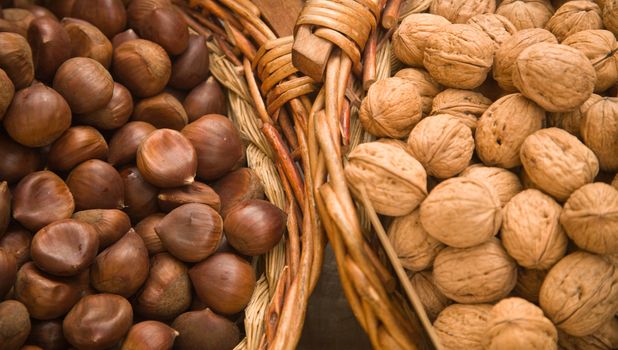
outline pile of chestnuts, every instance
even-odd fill
[[[258,176],[245,166],[244,145],[234,124],[228,119],[224,93],[209,71],[208,38],[191,33],[180,11],[168,0],[17,0],[0,2],[0,349],[232,349],[241,341],[243,312],[256,288],[256,274],[250,258],[270,251],[281,239],[286,230],[287,214],[264,199],[264,192]]]

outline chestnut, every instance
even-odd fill
[[[160,45],[171,55],[178,55],[184,52],[188,46],[189,38],[189,33],[187,24],[184,19],[172,5],[170,1],[166,0],[132,0],[129,5],[127,12],[130,26],[136,30],[140,37],[153,41]]]
[[[16,263],[18,269],[30,259],[30,245],[32,238],[32,234],[18,225],[12,225],[0,239],[0,248],[14,256]]]
[[[182,104],[171,94],[164,92],[155,96],[141,100],[135,106],[132,117],[132,121],[141,121],[149,123],[158,129],[163,128],[173,129],[179,131],[188,124],[188,118]]]
[[[227,118],[221,115],[207,115],[189,124],[182,130],[182,134],[189,140],[194,147],[198,157],[197,176],[204,180],[214,180],[221,177],[231,170],[243,156],[243,147],[239,132],[231,121]]]
[[[86,126],[76,126],[70,128],[58,139],[52,145],[47,156],[48,168],[64,172],[68,171],[77,165],[89,159],[107,159],[108,145],[101,133],[92,127]]]
[[[62,329],[62,319],[55,319],[57,320],[38,321],[34,320],[30,334],[28,337],[27,343],[36,345],[46,350],[64,350],[70,347],[64,336]]]
[[[130,92],[125,87],[118,83],[114,83],[112,98],[104,107],[96,111],[78,116],[79,122],[86,124],[91,125],[103,130],[110,130],[119,128],[127,123],[133,110],[133,101]]]
[[[136,156],[137,150],[143,139],[157,129],[150,124],[145,122],[135,121],[126,124],[115,132],[112,136],[109,143],[109,149],[108,162],[113,165],[121,165],[133,162]]]
[[[200,35],[190,35],[187,49],[179,56],[175,60],[172,66],[172,71],[169,85],[175,88],[183,90],[191,89],[206,79],[209,74],[209,52],[205,38]]]
[[[213,253],[217,248],[222,235],[223,223],[219,214],[208,205],[196,203],[185,204],[173,210],[160,221],[155,228],[155,230],[162,242],[165,249],[177,258],[185,262],[197,262],[204,259]]]
[[[149,320],[151,321],[143,321],[132,326],[127,335],[121,347],[121,350],[170,350],[174,346],[174,342],[179,333],[173,328],[161,322]]]
[[[71,57],[85,57],[93,59],[97,61],[107,69],[110,67],[112,59],[112,45],[108,38],[96,27],[90,23],[76,18],[63,18],[61,23],[69,35],[71,43]]]
[[[0,248],[0,299],[3,299],[13,286],[16,280],[17,268],[16,261],[14,255],[4,249]]]
[[[130,303],[124,298],[120,296],[112,294],[97,294],[84,297],[72,308],[63,321],[63,333],[70,344],[79,349],[103,350],[111,347],[117,344],[128,333],[133,321],[133,311]]]
[[[160,253],[151,258],[150,270],[148,278],[138,295],[135,301],[135,306],[136,312],[145,318],[159,320],[171,320],[189,308],[191,301],[191,283],[189,279],[187,268],[183,263],[167,253]]]
[[[23,89],[16,92],[12,103],[4,116],[4,125],[5,129],[11,138],[21,144],[28,147],[42,147],[50,144],[62,135],[71,125],[71,111],[67,102],[57,91],[39,83]],[[5,33],[0,33],[0,36]],[[0,41],[0,48],[2,44]]]
[[[34,65],[36,69],[36,77],[40,80],[47,81],[51,81],[60,65],[71,57],[71,43],[69,35],[60,23],[52,17],[45,16],[43,17],[35,18],[31,23],[28,29],[28,41],[31,47],[32,51]]]
[[[236,347],[240,341],[240,332],[236,324],[226,318],[216,314],[207,308],[199,311],[192,311],[184,313],[177,317],[172,323],[172,327],[177,330],[180,334],[175,343],[175,348],[179,350],[191,350],[195,349],[210,350],[232,349]]]
[[[139,146],[136,157],[136,163],[143,177],[150,183],[158,187],[165,188],[179,187],[193,183],[196,172],[198,162],[196,152],[193,146],[189,140],[179,132],[171,129],[158,129],[147,136]]]
[[[151,214],[158,212],[158,206],[157,199],[158,189],[145,181],[138,168],[134,166],[130,166],[120,170],[120,175],[124,182],[125,196],[125,212],[135,221],[139,221]]]
[[[68,60],[59,67],[53,82],[53,88],[59,92],[67,101],[73,113],[87,113],[95,111],[102,108],[111,100],[114,87],[112,78],[106,68],[97,61],[93,59],[85,57],[76,57]]]
[[[38,170],[42,164],[41,156],[37,150],[32,148],[26,147],[14,141],[9,137],[3,133],[0,132],[0,179],[4,179],[10,184],[17,182],[27,175]]]
[[[0,237],[2,237],[9,225],[11,218],[11,194],[6,181],[2,181],[0,184]]]
[[[212,114],[216,114],[225,115],[227,112],[226,99],[223,91],[217,80],[211,76],[205,81],[193,88],[184,100],[183,105],[188,116],[190,122],[195,121],[205,115]]]
[[[76,220],[88,223],[96,230],[99,241],[99,249],[104,249],[116,242],[126,233],[131,229],[131,223],[129,217],[124,212],[117,209],[91,209],[89,210],[85,210],[74,213],[72,218]]]
[[[153,42],[141,39],[136,39],[125,42],[113,50],[113,70],[115,78],[129,89],[135,96],[142,97],[148,97],[156,95],[162,91],[168,82],[171,74],[171,62],[167,54],[163,48]]]
[[[231,315],[241,311],[245,308],[250,300],[256,285],[255,273],[251,264],[242,258],[232,253],[216,253],[205,260],[195,265],[189,271],[189,275],[192,283],[199,298],[211,308],[218,313],[226,315]]]
[[[18,349],[25,343],[31,328],[31,322],[27,308],[20,302],[12,300],[8,300],[0,303],[0,348],[9,350]]]
[[[261,181],[254,171],[249,168],[241,168],[228,173],[212,185],[212,187],[219,196],[221,201],[221,208],[220,212],[224,218],[229,209],[241,201],[249,199],[264,199],[264,189]]]
[[[3,69],[12,81],[16,89],[22,89],[29,86],[32,82],[34,78],[34,66],[31,48],[24,36],[15,33],[5,32],[0,32],[0,68]]]
[[[133,31],[134,30],[129,28],[129,29],[115,35],[112,40],[112,44],[113,48],[115,48],[119,46],[123,43],[130,40],[139,39],[139,36]]]
[[[76,0],[72,9],[72,16],[90,22],[98,28],[109,38],[110,38],[125,29],[127,20],[125,7],[121,0]]]
[[[57,17],[53,12],[46,8],[42,6],[37,5],[28,2],[22,3],[14,2],[15,7],[20,8],[27,10],[33,15],[35,19],[37,18],[44,17],[48,17],[57,21],[59,21]]]
[[[74,199],[67,185],[55,174],[49,171],[39,171],[26,176],[18,183],[13,192],[13,218],[29,230],[34,232],[51,223],[63,219],[70,218],[73,213],[75,206]]]
[[[102,160],[92,159],[82,163],[73,169],[67,178],[66,182],[75,200],[75,206],[77,210],[94,209],[120,209],[124,208],[124,187],[122,179],[116,169]]]
[[[5,27],[3,31],[5,30],[16,33],[26,38],[28,35],[28,29],[31,23],[35,18],[33,14],[29,11],[25,9],[17,8],[5,8],[3,11],[3,20]]]
[[[158,204],[162,211],[169,212],[182,205],[192,203],[199,203],[208,205],[218,212],[220,208],[220,199],[218,194],[209,186],[203,183],[196,181],[192,184],[176,188],[168,189],[162,189],[158,195]]]
[[[45,4],[58,18],[71,17],[72,10],[75,0],[45,0]]]
[[[150,255],[154,255],[160,253],[165,252],[165,249],[158,235],[155,230],[156,225],[165,217],[165,214],[157,213],[149,216],[140,221],[135,227],[136,232],[143,240],[147,248]]]
[[[15,90],[13,83],[4,70],[0,68],[0,121],[2,121],[5,113],[13,99]]]

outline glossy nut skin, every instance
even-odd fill
[[[179,131],[188,123],[187,115],[182,105],[178,99],[170,93],[163,92],[159,94],[142,100],[136,103],[132,118],[133,121],[141,121],[149,123],[158,129],[167,128]]]
[[[159,209],[157,201],[158,189],[146,181],[136,166],[127,166],[120,171],[120,175],[124,182],[125,194],[125,212],[130,216],[133,221],[137,222],[150,215],[159,211]]]
[[[32,21],[28,30],[28,40],[33,52],[33,61],[36,68],[36,77],[41,80],[50,82],[60,65],[71,57],[70,44],[70,38],[68,34],[61,24],[56,19],[49,17],[39,17]]]
[[[225,95],[220,85],[214,77],[209,77],[206,81],[202,82],[191,90],[184,100],[183,105],[187,113],[190,122],[196,121],[204,115],[213,114],[218,114],[225,115],[227,112],[226,100]]]
[[[108,162],[113,165],[123,165],[131,162],[135,160],[136,154],[139,146],[145,137],[157,129],[149,123],[138,121],[133,121],[126,124],[115,132],[112,136],[109,143],[109,151]]]
[[[95,111],[104,107],[111,99],[113,95],[113,80],[109,72],[97,61],[93,59],[84,57],[75,57],[64,62],[58,69],[54,78],[53,86],[67,101],[73,113],[87,113]]]
[[[122,345],[121,350],[169,350],[174,346],[175,340],[179,333],[177,330],[161,322],[149,320],[137,323],[131,327]]]
[[[0,121],[2,121],[3,117],[11,102],[14,96],[15,90],[13,83],[4,70],[0,67]]]
[[[176,318],[172,324],[172,327],[177,330],[180,334],[175,343],[175,347],[180,350],[200,349],[209,350],[230,349],[235,347],[240,342],[240,332],[237,326],[231,321],[215,313],[207,308],[199,311],[193,311],[184,313]]]
[[[206,204],[219,213],[221,202],[219,196],[211,187],[204,183],[196,181],[192,184],[176,188],[168,189],[162,189],[158,195],[158,204],[162,211],[169,212],[178,207],[185,204],[196,203]]]
[[[219,196],[221,203],[221,213],[224,218],[228,210],[243,200],[252,199],[264,199],[264,189],[260,179],[252,169],[248,168],[240,168],[229,173],[214,183],[212,187]]]
[[[48,154],[47,159],[49,168],[60,171],[68,171],[79,164],[90,159],[97,159],[106,160],[108,152],[108,146],[106,140],[100,132],[93,128],[88,126],[75,126],[70,128],[57,140],[52,145]]]
[[[112,97],[108,103],[102,108],[90,113],[80,115],[77,117],[81,123],[90,125],[102,130],[111,130],[119,128],[123,126],[128,122],[133,110],[133,99],[128,89],[122,85],[116,82],[114,82],[113,92]]]
[[[0,348],[8,350],[18,350],[25,342],[31,329],[31,323],[27,309],[22,303],[12,300],[8,300],[0,303]]]
[[[108,38],[96,27],[90,23],[76,18],[66,17],[62,19],[61,23],[69,35],[71,43],[71,57],[85,57],[93,59],[97,61],[107,69],[110,67],[112,59],[112,45]]]
[[[85,20],[91,23],[101,30],[108,38],[111,38],[118,33],[125,29],[127,20],[125,7],[121,0],[76,0],[72,10],[72,16],[78,18]]]
[[[5,249],[0,248],[0,299],[3,299],[13,286],[16,280],[17,271],[17,267],[16,260],[13,254]]]
[[[41,156],[38,150],[26,147],[14,141],[6,134],[0,133],[0,178],[7,181],[12,185],[22,179],[25,175],[38,171],[42,163]]]
[[[76,210],[95,209],[122,209],[124,206],[124,188],[122,179],[116,169],[107,163],[101,160],[91,159],[75,167],[68,176],[66,182],[75,199]]]
[[[0,35],[0,68],[3,69],[12,81],[16,90],[25,88],[31,84],[34,78],[34,67],[32,51],[24,36],[15,33],[3,32]]]
[[[16,263],[18,269],[30,260],[30,246],[32,238],[32,234],[27,230],[16,224],[14,224],[8,228],[4,235],[0,239],[0,249],[5,251],[14,256]]]
[[[175,60],[172,66],[172,72],[169,85],[177,89],[186,90],[192,89],[207,78],[209,73],[209,52],[205,38],[200,35],[190,35],[187,49],[179,56]]]
[[[70,346],[64,337],[62,329],[62,319],[55,319],[57,320],[39,321],[33,320],[31,331],[28,337],[27,343],[36,345],[45,350],[65,350]]]
[[[0,237],[2,237],[6,231],[8,227],[11,220],[11,201],[12,197],[9,189],[7,181],[0,181]]]
[[[166,215],[162,213],[156,213],[145,218],[138,223],[137,224],[134,229],[143,240],[147,248],[150,255],[155,255],[166,251],[158,235],[155,230],[155,228],[158,224]]]
[[[88,223],[96,230],[99,241],[99,249],[101,250],[106,248],[120,239],[131,229],[131,222],[127,214],[117,209],[92,209],[88,210],[79,211],[73,214],[72,218],[76,220]]]
[[[168,82],[171,74],[171,62],[165,50],[160,46],[150,41],[139,39],[125,42],[114,49],[113,54],[113,72],[116,79],[118,81],[126,87],[137,97],[148,97],[156,95],[162,91]]]
[[[182,53],[187,49],[189,38],[189,34],[187,25],[184,19],[169,1],[161,0],[137,0],[130,3],[127,11],[128,13],[129,25],[136,30],[140,37],[153,41],[160,45],[171,55],[178,55]]]

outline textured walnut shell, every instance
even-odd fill
[[[566,252],[568,240],[560,224],[561,206],[550,197],[537,190],[529,189],[515,195],[504,208],[504,219],[501,234],[502,242],[509,255],[515,259],[520,266],[531,269],[548,269],[564,256]]]
[[[365,188],[369,199],[378,213],[391,216],[399,216],[407,214],[414,210],[427,195],[427,177],[425,171],[420,163],[404,150],[394,145],[377,142],[360,144],[348,156],[348,162],[345,168],[346,179],[353,193],[357,198],[361,198],[361,189]]]
[[[414,13],[404,18],[397,28],[392,37],[392,49],[394,54],[399,60],[407,65],[418,67],[422,67],[425,47],[427,38],[432,34],[438,31],[445,25],[451,24],[451,22],[441,16],[424,13]]]
[[[468,20],[467,23],[484,32],[493,40],[496,49],[500,47],[500,45],[514,34],[517,30],[513,24],[506,17],[496,14],[488,13],[486,14],[480,14],[473,17]]]
[[[493,192],[482,182],[474,179],[463,177],[458,177],[446,180],[435,187],[421,204],[420,213],[421,222],[426,231],[433,237],[449,246],[461,248],[470,247],[487,241],[497,233],[502,221],[502,212],[500,202]]]
[[[594,333],[604,324],[613,318],[618,306],[618,267],[605,260],[599,256],[581,251],[578,251],[567,256],[557,263],[549,272],[544,281],[540,291],[539,302],[542,309],[558,328],[568,334],[576,336],[584,336]]]
[[[446,89],[435,96],[432,102],[432,106],[431,115],[446,114],[453,116],[473,130],[477,127],[477,120],[493,102],[481,93],[467,90],[453,89]]]
[[[618,318],[614,317],[591,335],[580,337],[571,336],[563,332],[559,332],[559,345],[566,350],[610,350],[618,348]]]
[[[561,128],[581,139],[580,129],[583,116],[590,106],[602,99],[602,97],[596,94],[592,94],[590,98],[579,107],[572,111],[560,113],[550,113],[547,119],[548,126]]]
[[[410,282],[416,292],[428,315],[430,321],[434,321],[437,317],[439,313],[453,302],[443,295],[435,285],[433,281],[433,276],[431,271],[423,271],[422,272],[416,273],[410,278]]]
[[[521,148],[520,156],[524,169],[534,184],[547,193],[551,195],[560,202],[565,201],[573,191],[586,184],[592,182],[598,173],[599,169],[598,161],[594,153],[583,144],[574,136],[563,130],[556,128],[541,129],[526,138]]]
[[[603,21],[601,15],[601,10],[597,4],[592,1],[569,1],[556,10],[556,11],[546,24],[545,28],[553,33],[557,38],[561,42],[570,35],[583,30],[596,29],[603,29]]]
[[[359,118],[365,130],[371,134],[380,137],[401,138],[407,136],[422,116],[422,101],[418,90],[417,85],[408,80],[396,77],[392,77],[378,81],[371,85],[366,96],[362,102],[359,114]]]
[[[547,270],[539,270],[519,268],[518,272],[517,283],[514,290],[515,294],[531,302],[538,304],[539,293],[543,282],[547,274]]]
[[[407,142],[411,153],[425,168],[429,175],[439,178],[448,178],[454,176],[464,170],[469,163],[473,155],[475,145],[471,130],[464,124],[459,122],[457,118],[447,115],[437,115],[425,118],[417,124],[410,134]]]
[[[518,31],[510,37],[496,50],[495,55],[493,71],[493,78],[497,81],[499,86],[506,91],[513,92],[517,90],[513,83],[513,70],[516,59],[523,50],[532,45],[543,42],[557,44],[558,42],[554,35],[545,29],[535,28]]]
[[[499,199],[502,207],[514,196],[522,190],[522,185],[517,175],[505,169],[496,167],[487,167],[477,164],[470,166],[463,171],[460,176],[471,178],[479,180],[492,190]]]
[[[418,209],[411,213],[394,219],[388,229],[388,236],[403,267],[411,271],[421,271],[431,267],[435,258],[439,251],[443,249],[444,245],[432,237],[428,235],[422,226],[420,220],[420,213]]]
[[[423,116],[428,115],[431,111],[433,98],[444,89],[440,84],[436,82],[426,70],[418,68],[406,68],[399,71],[395,74],[395,77],[403,78],[412,82],[416,85],[422,101],[422,106]]]
[[[602,13],[603,21],[605,28],[611,31],[616,35],[618,35],[618,0],[605,0],[603,9]]]
[[[537,306],[521,298],[508,298],[501,301],[494,306],[490,312],[487,323],[487,333],[483,340],[484,349],[490,350],[517,349],[542,350],[557,349],[558,334],[556,329],[550,320],[545,317],[542,310]]]
[[[588,251],[600,254],[618,254],[618,190],[610,185],[601,182],[585,185],[573,192],[567,201],[560,217],[560,221],[569,236],[579,247]]]
[[[520,94],[513,94],[502,97],[492,104],[483,114],[478,122],[475,137],[477,154],[484,164],[506,168],[512,168],[521,164],[519,155],[521,147],[526,137],[543,127],[545,116],[545,111],[535,103]]]
[[[590,103],[583,114],[582,122],[580,128],[581,135],[585,143],[595,154],[599,161],[599,165],[601,169],[609,172],[614,172],[618,171],[618,98],[612,98],[606,97]]]
[[[496,2],[492,0],[475,0],[471,1],[467,0],[434,0],[430,7],[430,11],[432,14],[441,15],[453,23],[465,23],[472,17],[478,14],[489,13],[493,13],[496,8]]]
[[[482,341],[486,334],[487,321],[493,305],[485,304],[466,305],[462,304],[455,304],[447,307],[439,314],[433,325],[443,349],[448,350],[459,350],[463,349],[470,350],[483,350]]]
[[[472,89],[482,85],[492,67],[495,48],[493,40],[484,32],[468,24],[452,24],[443,27],[427,39],[423,62],[425,67],[436,81],[448,87],[467,89]]]
[[[549,0],[505,0],[500,3],[496,10],[496,13],[505,17],[510,20],[517,30],[521,30],[533,28],[543,28],[554,13],[554,8]]]
[[[618,43],[613,33],[606,30],[585,30],[573,34],[567,37],[562,43],[580,50],[591,62],[596,72],[597,79],[595,86],[595,92],[602,92],[614,86],[618,80]]]

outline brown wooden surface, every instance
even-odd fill
[[[293,29],[297,18],[304,5],[304,0],[252,0],[253,3],[260,9],[262,16],[279,37],[289,36],[293,34]]]

